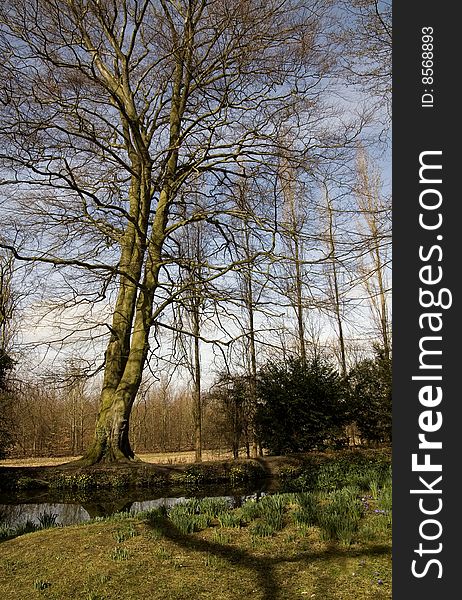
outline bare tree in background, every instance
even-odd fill
[[[305,253],[306,237],[307,232],[308,200],[302,184],[297,178],[296,170],[292,166],[288,158],[284,156],[279,172],[279,181],[281,189],[282,200],[281,221],[280,225],[282,270],[281,275],[281,290],[294,314],[296,323],[296,350],[303,363],[307,363],[307,341],[305,321],[308,301],[307,296],[307,272],[306,265],[308,258]]]
[[[179,312],[180,326],[179,340],[186,346],[184,350],[185,360],[192,379],[193,387],[193,412],[195,459],[199,463],[202,459],[202,380],[200,339],[201,335],[201,328],[206,299],[210,299],[211,292],[204,287],[205,272],[206,266],[205,247],[206,243],[204,230],[206,223],[200,221],[191,224],[182,231],[181,237],[178,241],[179,253],[182,258],[179,267],[179,278],[184,283],[186,290],[177,304],[176,311]]]
[[[363,283],[368,296],[374,321],[379,333],[385,360],[391,360],[391,339],[389,305],[389,296],[390,290],[387,277],[390,267],[391,225],[391,205],[383,195],[380,175],[377,169],[370,161],[362,148],[358,153],[357,166],[357,178],[356,193],[358,205],[362,218],[359,226],[365,241],[365,252],[362,259],[361,267]]]
[[[328,274],[328,292],[330,296],[332,309],[335,317],[340,353],[340,363],[342,376],[346,378],[347,370],[346,347],[345,343],[342,295],[340,287],[339,266],[339,261],[337,249],[337,242],[335,228],[335,219],[332,199],[327,185],[324,185],[324,195],[327,220],[326,241],[328,253],[328,261],[329,265]]]
[[[391,117],[392,67],[392,0],[346,0],[343,4],[344,15],[343,22],[343,30],[340,35],[340,45],[341,57],[347,76],[352,82],[360,85],[364,90],[370,99],[374,98],[379,108],[385,107],[389,121]]]
[[[257,321],[259,316],[264,319],[265,315],[262,311],[261,302],[264,287],[261,270],[268,269],[268,264],[274,254],[272,232],[267,231],[252,220],[252,216],[255,212],[255,204],[266,205],[271,211],[271,203],[269,199],[268,181],[257,172],[245,174],[235,191],[236,203],[237,207],[242,214],[236,250],[237,254],[242,257],[244,265],[236,272],[242,298],[242,328],[244,335],[242,342],[244,358],[244,370],[245,376],[241,379],[247,383],[242,389],[247,390],[248,400],[245,404],[242,417],[247,456],[250,457],[250,445],[255,458],[261,451],[255,425],[255,418],[257,407],[257,371],[258,367],[257,350],[257,335],[259,328]],[[268,249],[268,254],[260,256],[258,264],[256,251],[259,247]],[[263,276],[267,280],[267,274]]]

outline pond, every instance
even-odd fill
[[[169,488],[154,490],[126,489],[117,493],[75,493],[23,492],[14,496],[0,495],[0,526],[11,528],[23,525],[28,521],[38,525],[43,514],[54,515],[56,524],[64,526],[85,522],[97,517],[103,517],[119,512],[127,512],[134,515],[139,512],[164,506],[169,507],[192,498],[201,498],[210,497],[227,499],[233,509],[249,498],[257,499],[269,493],[278,492],[281,481],[271,479],[259,480],[245,486],[215,485],[204,485],[200,487]]]

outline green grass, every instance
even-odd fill
[[[248,501],[240,508],[232,510],[221,500],[192,501],[169,509],[158,509],[136,516],[117,516],[76,526],[43,529],[0,542],[0,585],[3,600],[28,600],[41,597],[50,600],[189,600],[193,598],[203,600],[291,600],[304,597],[325,600],[382,600],[391,598],[391,488],[389,481],[372,487],[365,498],[357,488],[351,486],[338,490],[268,496],[257,502]]]

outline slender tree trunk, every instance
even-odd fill
[[[246,431],[245,438],[246,456],[248,458],[250,458],[250,443],[249,438],[248,431]],[[257,454],[253,455],[256,456],[256,455]]]
[[[246,422],[246,453],[248,458],[250,458],[250,442],[252,446],[252,456],[256,457],[258,453],[258,443],[256,427],[257,397],[257,369],[255,323],[254,275],[254,265],[252,259],[252,252],[251,233],[248,220],[244,219],[242,223],[243,231],[242,241],[246,263],[243,267],[241,277],[243,285],[244,306],[247,313],[247,339],[248,343],[247,350],[247,367],[249,386],[249,399]],[[247,196],[248,190],[245,183],[239,186],[238,203],[239,209],[245,213],[252,213],[249,208]]]
[[[380,195],[380,179],[376,171],[369,167],[367,157],[363,151],[359,154],[357,167],[359,181],[357,190],[360,209],[364,211],[364,215],[370,235],[370,246],[369,250],[373,268],[372,273],[366,273],[365,285],[370,297],[371,304],[375,313],[386,359],[390,359],[391,343],[389,329],[387,302],[387,292],[384,280],[385,272],[385,263],[381,249],[381,234],[379,220],[380,212],[385,208]],[[375,285],[371,283],[370,279],[375,280]]]
[[[378,310],[379,314],[380,326],[383,344],[385,359],[390,360],[390,346],[387,305],[386,298],[386,292],[383,277],[383,265],[378,243],[378,236],[376,231],[375,233],[375,240],[376,244],[375,249],[375,259],[377,271],[377,278],[379,297],[379,306]]]
[[[288,163],[282,171],[286,178],[283,188],[284,203],[287,215],[287,228],[286,235],[288,251],[293,255],[291,261],[294,266],[294,271],[290,276],[293,283],[293,290],[288,293],[289,300],[295,313],[299,356],[302,362],[306,364],[307,360],[304,309],[304,299],[302,263],[303,252],[301,238],[301,232],[303,225],[303,218],[297,205],[295,194],[295,182],[292,169]],[[284,176],[282,180],[284,184]]]
[[[295,282],[295,309],[297,320],[297,326],[300,358],[303,364],[306,364],[307,360],[305,334],[304,310],[303,301],[303,284],[300,260],[300,251],[298,239],[295,235],[293,239],[294,247]]]
[[[334,311],[337,323],[340,352],[340,357],[341,369],[343,377],[347,375],[346,354],[341,309],[340,294],[338,280],[337,266],[336,247],[333,222],[333,212],[331,202],[326,187],[326,201],[328,213],[329,233],[329,242],[332,265],[333,302]]]
[[[249,412],[250,414],[249,423],[251,432],[252,442],[252,456],[256,458],[258,449],[258,443],[255,423],[257,404],[257,365],[256,352],[254,299],[251,258],[250,253],[250,246],[249,233],[246,222],[245,239],[246,247],[245,245],[247,263],[244,276],[245,286],[245,304],[247,309],[248,319],[248,356],[250,364],[249,383],[250,408]],[[247,434],[247,456],[250,457],[248,446],[249,444]]]
[[[195,462],[202,462],[202,409],[201,386],[200,340],[199,339],[200,330],[199,299],[199,303],[195,297],[193,303],[194,305],[192,319],[193,324],[194,346],[194,390],[193,394],[194,398],[194,413],[195,445]]]
[[[238,401],[234,400],[233,405],[233,458],[238,460],[239,455],[239,451],[241,430],[240,407]]]

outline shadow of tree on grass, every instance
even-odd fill
[[[258,557],[245,550],[239,549],[232,546],[198,538],[191,534],[182,534],[167,517],[156,516],[155,521],[148,521],[148,525],[159,532],[167,539],[175,543],[187,551],[191,552],[206,553],[224,560],[231,565],[239,565],[255,573],[256,584],[262,592],[261,600],[287,600],[293,596],[286,596],[287,590],[282,589],[278,582],[275,570],[278,565],[285,563],[304,563],[324,558],[335,558],[340,560],[354,557],[359,558],[374,555],[378,556],[390,553],[390,548],[385,545],[368,546],[367,550],[354,549],[343,549],[333,545],[324,551],[304,551],[294,557]],[[315,596],[320,600],[328,600],[325,590],[336,585],[335,577],[324,574],[317,589],[324,594]],[[376,598],[386,598],[382,594]]]

